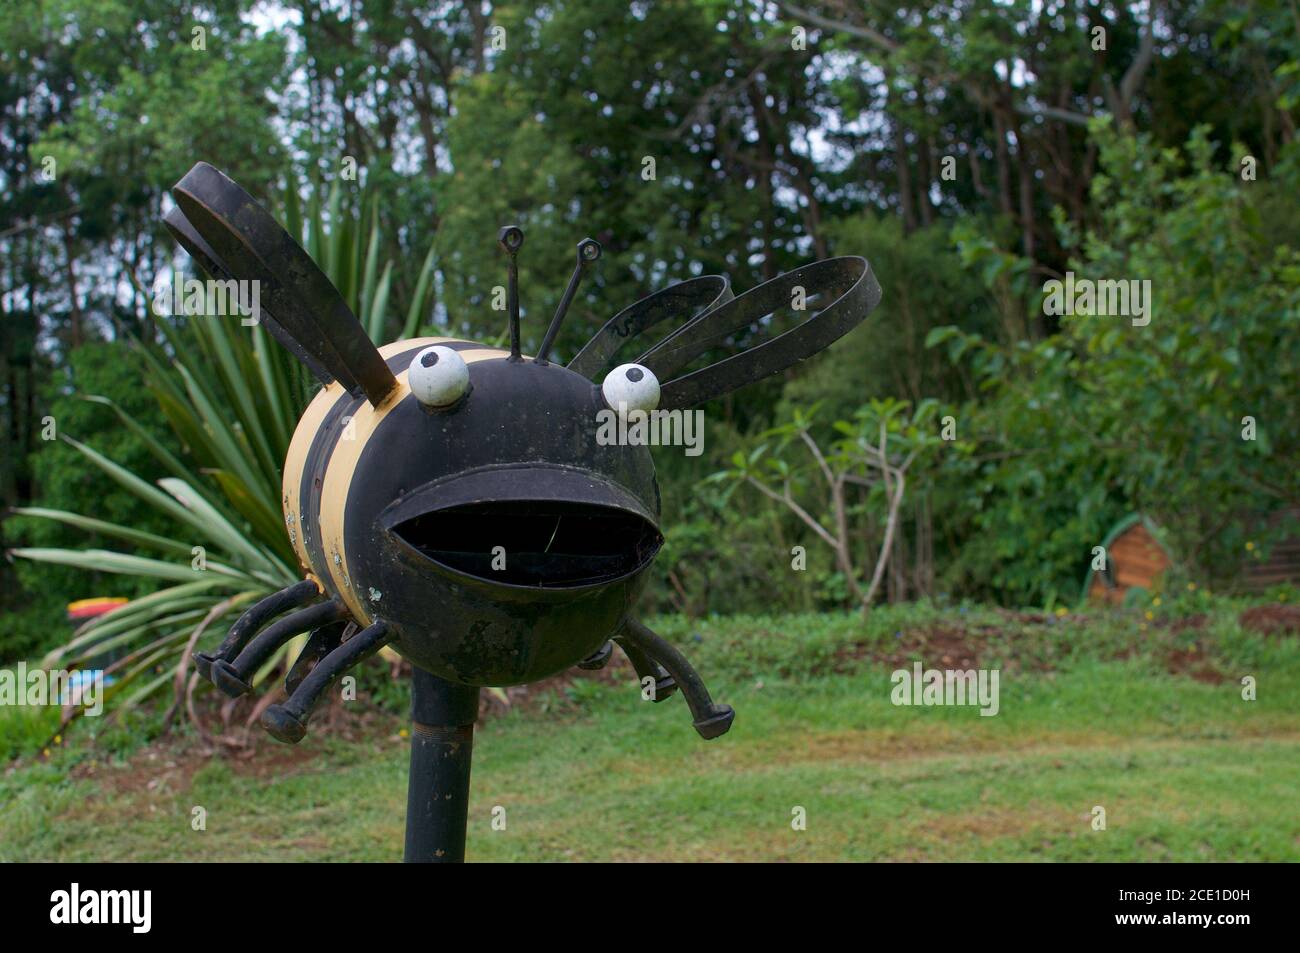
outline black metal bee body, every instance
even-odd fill
[[[390,402],[376,408],[324,389],[303,418],[285,464],[285,518],[301,561],[359,624],[387,623],[393,648],[421,667],[455,681],[477,685],[512,685],[549,676],[596,652],[629,612],[659,545],[657,488],[647,447],[597,445],[595,435],[600,389],[562,366],[509,361],[509,352],[445,339],[421,339],[383,348],[400,385]],[[453,410],[428,412],[414,396],[406,380],[412,359],[432,345],[453,348],[468,368],[470,390]]]
[[[266,710],[262,723],[279,740],[298,741],[317,698],[344,671],[387,644],[424,671],[456,684],[494,686],[531,682],[573,666],[600,667],[617,641],[659,701],[680,687],[702,737],[715,737],[728,729],[735,713],[713,702],[699,677],[676,649],[636,620],[633,607],[660,546],[659,494],[649,447],[598,440],[600,412],[684,408],[766,376],[809,356],[860,322],[879,300],[880,290],[863,258],[820,261],[733,298],[727,279],[711,275],[680,283],[639,301],[611,319],[565,368],[546,358],[582,277],[601,252],[591,239],[579,244],[575,271],[535,358],[520,353],[516,257],[524,239],[518,228],[504,228],[499,239],[509,261],[510,350],[453,338],[421,338],[375,348],[323,274],[263,209],[221,173],[201,162],[172,190],[178,204],[165,221],[179,241],[214,277],[259,280],[264,325],[320,378],[324,385],[301,417],[284,465],[283,499],[286,528],[307,579],[259,602],[240,618],[216,652],[196,656],[199,671],[232,697],[248,692],[253,674],[288,640],[310,630],[309,643],[286,677],[289,700]],[[768,341],[695,370],[689,366],[790,301],[804,295],[814,316]],[[671,319],[681,325],[629,363],[608,369],[618,353],[650,328]]]

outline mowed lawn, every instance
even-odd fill
[[[1145,632],[1128,616],[1062,622],[978,612],[955,623],[937,609],[879,613],[866,627],[854,617],[774,617],[703,624],[666,620],[662,628],[695,657],[717,696],[739,711],[731,733],[707,744],[696,737],[681,699],[646,704],[631,683],[588,678],[480,726],[476,743],[469,840],[470,860],[766,861],[1047,860],[1300,860],[1300,649],[1294,636],[1251,634],[1225,611],[1191,628],[1156,623]],[[47,763],[18,763],[0,781],[0,860],[287,860],[386,861],[401,858],[407,751],[394,718],[364,743],[310,737],[291,757],[267,744],[251,759],[200,758],[184,745],[152,746],[72,780],[62,752]],[[911,654],[933,667],[964,667],[964,653],[1001,668],[1000,714],[982,718],[975,708],[900,708],[890,703],[890,670]],[[1241,676],[1256,678],[1258,699],[1241,699]],[[195,806],[206,810],[206,831],[190,827]],[[1093,807],[1105,808],[1105,830],[1093,830]],[[493,829],[495,808],[504,809],[504,829]],[[791,828],[797,813],[806,817],[806,830]]]

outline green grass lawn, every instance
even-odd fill
[[[877,612],[868,624],[853,616],[740,619],[703,624],[661,619],[661,629],[691,654],[719,697],[739,711],[732,732],[711,743],[696,738],[681,699],[642,703],[633,685],[585,678],[507,715],[486,719],[477,735],[469,841],[472,860],[1300,860],[1300,646],[1293,637],[1251,634],[1225,609],[1189,629],[1157,620],[1145,631],[1137,614],[1064,622],[977,611],[958,618],[927,606]],[[0,781],[0,860],[394,860],[401,854],[407,756],[396,718],[363,743],[311,737],[291,757],[270,743],[246,760],[199,759],[180,744],[154,746],[98,764],[90,777],[69,779],[70,762],[88,757],[61,750],[48,763],[18,762]],[[889,671],[910,654],[935,667],[965,667],[930,655],[967,651],[1001,672],[1001,714],[982,718],[974,708],[910,708],[891,705]],[[1242,700],[1240,676],[1257,678],[1258,700]],[[195,805],[207,810],[207,831],[190,829]],[[1177,675],[1168,669],[1189,654],[1201,660]],[[1093,830],[1093,806],[1106,809],[1106,830]],[[791,829],[794,808],[806,811],[806,830]],[[505,810],[505,830],[493,830],[492,812]]]

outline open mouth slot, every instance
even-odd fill
[[[622,577],[640,568],[655,555],[663,539],[650,522],[622,509],[559,501],[508,501],[468,504],[430,512],[398,524],[393,531],[420,554],[444,566],[489,581],[523,586],[574,587],[590,585]]]

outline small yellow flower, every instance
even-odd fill
[[[60,745],[62,741],[61,735],[55,734],[53,741],[55,745]]]
[[[1190,591],[1195,591],[1197,587],[1194,582],[1189,582],[1187,585],[1187,589],[1190,593]]]
[[[1145,618],[1149,621],[1153,620],[1154,616],[1151,611],[1145,611]]]
[[[409,732],[407,728],[403,728],[399,730],[399,738],[405,739],[409,737]]]
[[[1139,624],[1139,631],[1146,631],[1147,627],[1146,623],[1143,623]]]
[[[1249,541],[1245,543],[1245,549],[1248,551],[1253,551],[1255,547],[1253,542]]]
[[[1161,598],[1157,596],[1153,600],[1153,606],[1159,607],[1162,603]]]
[[[1064,607],[1058,607],[1055,611],[1055,615],[1058,617],[1064,617],[1067,613],[1067,609]]]

